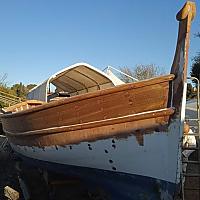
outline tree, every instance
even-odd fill
[[[130,76],[139,80],[142,80],[151,78],[164,74],[159,67],[153,64],[149,64],[147,65],[139,64],[141,65],[136,65],[136,67],[132,69],[128,67],[121,67],[120,70],[124,73],[129,75]],[[124,75],[121,75],[121,78],[124,82],[129,83],[127,82],[132,82],[134,81],[130,78]]]
[[[121,71],[126,74],[134,78],[136,78],[135,75],[134,71],[128,67],[121,67],[120,70]],[[132,81],[134,80],[129,77],[125,75],[121,74],[119,74],[121,81],[122,79],[125,83],[134,82]]]
[[[192,63],[190,75],[193,77],[197,77],[195,78],[200,79],[200,53],[198,53],[193,59],[193,63]]]
[[[38,85],[35,84],[28,84],[26,87],[28,91],[29,91],[36,86]]]
[[[200,52],[196,53],[198,54],[193,58],[193,63],[192,63],[190,75],[193,77],[195,77],[200,80]],[[200,32],[198,32],[194,35],[199,38],[200,38]],[[197,84],[196,81],[192,81],[196,84]]]
[[[28,84],[26,87],[23,83],[22,85],[22,82],[15,84],[10,87],[8,86],[6,81],[7,77],[7,74],[2,74],[4,75],[0,75],[0,92],[2,92],[1,96],[2,95],[7,95],[2,93],[6,93],[9,94],[22,98],[20,99],[25,100],[26,98],[26,96],[29,90],[31,90],[34,86],[35,88],[36,84]],[[0,102],[0,107],[8,106],[9,105],[4,105],[6,104],[1,101]]]
[[[14,84],[11,88],[12,91],[14,91],[15,95],[21,98],[25,99],[26,97],[26,95],[28,91],[27,87],[23,84],[22,83],[21,81],[20,83],[16,84]]]
[[[197,32],[195,35],[195,36],[200,38],[200,32]]]
[[[2,74],[4,75],[0,76],[0,85],[4,85],[5,83],[6,78],[7,80],[7,74]]]
[[[187,83],[187,94],[186,95],[187,99],[191,99],[195,97],[196,95],[196,90],[195,92],[194,88],[191,83]]]
[[[0,92],[3,91],[1,92],[9,93],[9,88],[6,83],[7,75],[8,74],[2,74],[4,75],[0,75]],[[4,107],[5,106],[7,105],[3,102],[1,100],[0,103],[0,108]]]
[[[7,78],[7,74],[2,74],[4,75],[0,75],[0,91],[8,93],[10,93],[9,86],[8,88],[6,80]]]

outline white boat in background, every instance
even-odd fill
[[[188,59],[189,38],[191,22],[195,15],[195,4],[188,1],[177,15],[179,23],[179,30],[176,51],[170,74],[138,82],[125,84],[113,74],[107,74],[85,63],[79,63],[66,68],[50,77],[42,84],[32,89],[28,96],[30,100],[8,108],[5,114],[1,117],[4,130],[13,149],[25,160],[35,165],[42,166],[58,172],[80,177],[85,180],[88,184],[102,188],[110,199],[118,200],[133,199],[163,199],[168,200],[174,198],[181,186],[181,172],[182,168],[181,157],[181,140],[183,136],[183,129],[185,116],[186,94],[186,79]],[[55,89],[55,93],[51,93],[51,89]]]

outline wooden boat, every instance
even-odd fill
[[[7,109],[2,117],[3,128],[13,149],[24,159],[34,164],[49,168],[64,173],[80,177],[88,183],[103,188],[110,199],[158,199],[173,199],[181,185],[181,173],[182,169],[181,158],[181,141],[183,134],[183,127],[185,115],[186,93],[186,79],[188,60],[189,39],[191,22],[195,15],[195,4],[188,1],[176,16],[179,23],[179,30],[176,51],[170,74],[139,82],[124,84],[112,74],[108,75],[85,63],[76,64],[65,69],[52,76],[46,81],[32,90],[28,96],[31,100],[14,106]],[[69,92],[65,97],[59,97],[54,94],[49,94],[48,88],[50,83],[55,84],[57,92],[62,91]]]

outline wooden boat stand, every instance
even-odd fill
[[[80,199],[91,200],[95,200],[99,199],[100,200],[107,199],[106,194],[101,188],[88,188],[84,181],[77,177],[71,177],[65,176],[44,170],[42,169],[27,165],[20,160],[16,161],[16,168],[18,175],[18,180],[23,194],[19,194],[26,200],[36,199],[39,200],[43,200],[60,199],[58,200],[72,199],[76,200]]]

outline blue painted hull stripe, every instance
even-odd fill
[[[111,171],[82,167],[61,164],[38,160],[27,157],[20,154],[19,156],[28,164],[33,166],[38,167],[49,170],[55,172],[75,177],[80,178],[85,181],[87,185],[91,188],[97,187],[103,189],[109,198],[107,199],[114,200],[142,200],[146,199],[151,200],[168,200],[173,198],[178,188],[179,187],[175,184],[165,181],[143,176]],[[163,192],[167,194],[166,198],[162,196]]]

